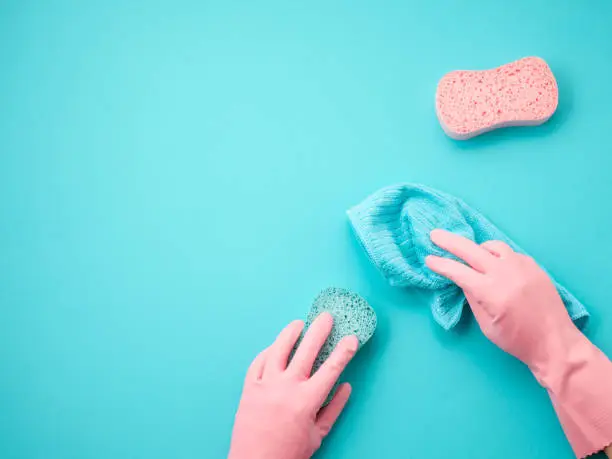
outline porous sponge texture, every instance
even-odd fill
[[[494,129],[511,126],[541,125],[553,115],[558,105],[558,86],[552,71],[546,62],[538,57],[527,57],[491,70],[477,71],[453,71],[443,76],[438,85],[436,95],[436,110],[441,126],[450,137],[460,140],[464,140]]]
[[[313,373],[325,362],[341,339],[347,336],[353,335],[357,336],[360,348],[373,336],[377,323],[377,318],[374,310],[361,296],[346,289],[332,287],[321,291],[312,304],[306,320],[304,330],[306,331],[315,319],[323,312],[329,312],[333,318],[333,325],[332,330],[317,357],[313,366]]]

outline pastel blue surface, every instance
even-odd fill
[[[344,211],[381,186],[407,181],[423,183],[460,197],[485,214],[556,276],[592,312],[590,335],[605,351],[612,352],[612,308],[608,278],[612,270],[611,147],[612,3],[605,0],[587,2],[519,1],[333,2],[162,0],[80,2],[4,0],[0,7],[0,457],[8,459],[224,458],[243,376],[249,362],[290,319],[304,317],[316,293],[330,285],[350,288],[365,297],[378,313],[379,327],[345,376],[355,385],[351,404],[318,457],[327,458],[415,457],[508,458],[572,458],[545,394],[522,366],[487,342],[469,319],[450,335],[437,327],[419,295],[390,287],[371,264],[351,233]],[[498,131],[462,144],[444,136],[433,111],[436,81],[448,70],[491,68],[529,54],[545,58],[559,81],[560,103],[557,114],[543,127]]]

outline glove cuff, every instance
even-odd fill
[[[601,451],[612,443],[612,362],[594,345],[581,334],[581,339],[574,341],[562,359],[547,367],[545,372],[534,372],[539,381],[547,390],[566,436],[578,458],[583,458]]]

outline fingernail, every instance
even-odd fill
[[[431,268],[434,263],[435,265],[435,261],[437,257],[433,255],[427,255],[425,259],[425,265],[429,268]]]
[[[438,228],[434,229],[430,232],[430,239],[433,241],[439,235],[442,230]]]
[[[354,335],[353,335],[348,338],[347,339],[347,349],[351,352],[356,352],[358,348],[359,344],[359,342],[358,338]]]
[[[333,324],[334,321],[333,316],[330,312],[324,311],[326,312],[322,312],[318,317],[319,320],[331,322]]]

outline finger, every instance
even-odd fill
[[[472,292],[480,292],[484,275],[457,261],[446,258],[434,256],[428,256],[425,261],[427,266],[433,271],[449,279],[454,282],[463,290],[467,300],[476,318],[479,323],[487,317],[488,313],[482,304]]]
[[[289,356],[293,349],[302,331],[304,324],[300,319],[292,322],[282,330],[274,342],[267,351],[266,366],[266,373],[269,371],[276,372],[280,372],[286,369]]]
[[[483,274],[494,259],[488,251],[481,247],[476,243],[462,236],[440,229],[436,229],[432,231],[430,236],[433,243],[464,261],[473,268]]]
[[[464,264],[452,259],[431,255],[426,257],[425,262],[427,267],[438,274],[449,279],[456,284],[463,290],[472,290],[479,285],[482,279],[483,275],[470,267]]]
[[[319,403],[322,404],[327,397],[342,373],[355,354],[358,348],[359,342],[356,336],[347,336],[342,339],[328,358],[310,379],[309,383]]]
[[[333,325],[333,318],[329,312],[324,312],[317,317],[306,332],[303,339],[299,345],[289,366],[289,370],[305,377],[309,377],[312,371],[312,368],[318,354],[330,333]]]
[[[481,244],[481,247],[485,248],[488,251],[495,256],[499,258],[504,258],[508,256],[514,252],[512,248],[507,244],[501,241],[491,240],[492,241],[487,241]]]
[[[261,352],[257,355],[250,365],[246,375],[246,380],[257,381],[261,379],[264,370],[266,358],[266,352],[268,351],[268,347]]]
[[[322,439],[328,434],[343,410],[349,398],[352,391],[350,384],[346,383],[340,385],[329,404],[320,411],[317,418],[316,425],[321,433]]]

